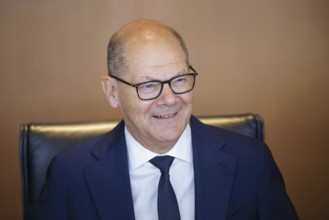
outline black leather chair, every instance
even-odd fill
[[[25,210],[27,206],[36,201],[39,196],[46,177],[46,172],[50,162],[53,157],[60,152],[73,146],[82,141],[106,132],[112,129],[119,121],[101,121],[99,122],[65,123],[33,123],[21,125],[20,132],[20,156],[23,193],[23,209]],[[214,116],[197,117],[205,123],[230,130],[249,136],[262,140],[264,139],[263,126],[263,120],[259,115],[253,114],[240,114],[236,115]]]

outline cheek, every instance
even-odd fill
[[[182,102],[186,105],[192,105],[193,99],[193,94],[191,91],[190,93],[184,94],[181,98]]]
[[[119,103],[119,107],[122,113],[125,118],[130,120],[131,121],[136,121],[143,120],[143,118],[149,111],[151,107],[151,105],[148,101],[144,101],[140,100],[137,96],[137,94],[133,93],[134,91],[130,93],[126,92],[120,94]]]
[[[185,120],[189,120],[191,113],[192,115],[193,101],[193,95],[191,94],[185,94],[188,96],[185,96],[182,100],[184,108],[183,106],[184,111],[183,109],[183,114],[185,118]]]

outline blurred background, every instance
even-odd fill
[[[191,63],[199,73],[195,90],[194,115],[230,114],[248,112],[258,113],[264,118],[266,129],[266,142],[270,147],[285,179],[288,192],[301,218],[305,220],[329,219],[329,195],[328,191],[329,179],[329,96],[329,0],[237,0],[233,1],[227,0],[81,0],[0,0],[0,96],[1,100],[0,117],[1,122],[0,133],[1,142],[0,149],[0,219],[22,219],[21,189],[19,163],[19,127],[22,123],[35,122],[65,122],[120,119],[120,114],[108,106],[103,95],[100,84],[101,77],[106,74],[106,48],[110,35],[124,23],[139,18],[152,18],[166,23],[178,30],[184,38],[190,51]]]

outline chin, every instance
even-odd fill
[[[177,141],[183,132],[185,127],[183,128],[181,128],[177,129],[179,128],[166,129],[160,132],[159,132],[157,136],[163,141]]]

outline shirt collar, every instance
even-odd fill
[[[154,157],[159,155],[145,148],[135,140],[126,127],[125,128],[125,135],[127,147],[128,155],[129,170],[135,169],[146,163]],[[192,145],[191,130],[189,123],[184,130],[181,136],[177,142],[172,149],[163,155],[167,155],[172,156],[183,161],[193,163],[192,149]]]

